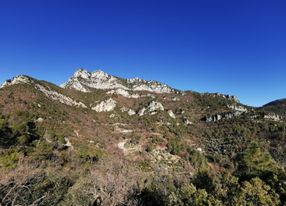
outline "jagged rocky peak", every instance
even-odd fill
[[[110,76],[110,75],[106,73],[101,70],[96,70],[95,72],[91,73],[91,77],[94,78],[103,79],[107,79],[112,76]]]
[[[100,70],[93,72],[89,72],[83,69],[78,69],[72,77],[65,83],[61,86],[65,88],[69,88],[78,90],[84,92],[89,92],[93,89],[103,89],[107,90],[116,89],[136,91],[146,91],[158,93],[172,93],[173,89],[166,85],[155,81],[147,81],[139,78],[125,79],[116,77],[108,74]]]
[[[98,70],[94,72],[89,72],[86,70],[79,68],[74,74],[67,82],[61,85],[61,87],[75,89],[84,92],[90,92],[90,88],[100,89],[115,88],[116,83],[114,78],[111,78],[111,76],[100,70]]]
[[[89,79],[91,75],[91,73],[83,69],[79,69],[74,73],[73,77],[76,78],[78,78]]]
[[[22,75],[20,75],[13,78],[14,79],[6,80],[0,87],[0,88],[4,88],[4,87],[13,85],[18,84],[28,84],[32,82],[32,79],[30,77]]]
[[[89,72],[86,70],[82,69],[78,69],[75,73],[73,77],[75,78],[90,79],[94,78],[96,79],[107,80],[110,75],[109,75],[106,73],[100,70],[96,70],[95,72]]]

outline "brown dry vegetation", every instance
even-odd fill
[[[137,99],[127,98],[117,95],[106,95],[106,91],[96,90],[90,94],[68,89],[63,89],[49,83],[37,81],[39,83],[83,103],[88,106],[111,97],[119,103],[113,112],[96,113],[90,109],[72,107],[50,99],[31,85],[23,84],[11,86],[0,90],[0,139],[4,142],[0,149],[0,202],[4,205],[165,205],[241,205],[240,187],[245,180],[254,185],[264,183],[273,187],[284,178],[283,168],[286,163],[284,157],[286,151],[284,146],[286,125],[284,120],[277,122],[263,120],[263,112],[252,107],[248,113],[232,119],[208,123],[204,121],[205,116],[232,111],[226,106],[235,102],[218,95],[189,92],[172,94],[153,94],[156,98],[144,97]],[[263,165],[273,161],[277,165],[270,170],[276,175],[276,180],[269,183],[270,177],[265,178],[265,168],[254,169],[255,174],[242,174],[237,171],[241,166],[250,167],[252,163],[240,162],[241,155],[246,151],[251,142],[257,142],[260,149],[273,156],[263,158]],[[165,111],[160,111],[156,115],[132,116],[120,111],[123,106],[138,111],[154,100],[164,104]],[[117,145],[124,140],[130,152],[126,153]],[[284,189],[271,191],[280,195],[279,201],[284,201]],[[267,199],[263,203],[278,202],[274,197],[265,195]],[[230,183],[237,190],[233,195],[227,193]],[[175,113],[176,119],[169,117],[167,110],[171,110]],[[224,175],[230,175],[233,182],[225,182]],[[262,178],[263,183],[251,179],[255,177]],[[184,125],[185,118],[191,121],[191,125]],[[124,130],[131,131],[124,134]],[[111,118],[111,113],[116,116]],[[68,147],[67,140],[71,143]]]

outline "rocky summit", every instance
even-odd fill
[[[158,93],[170,93],[174,90],[167,85],[154,81],[147,81],[139,78],[125,79],[119,78],[108,74],[100,70],[93,72],[89,72],[83,69],[78,69],[75,73],[67,82],[61,85],[64,88],[72,88],[84,92],[89,92],[93,89],[106,89],[104,90],[113,89],[129,90],[134,91],[146,91]]]
[[[285,156],[286,124],[285,99],[274,101],[261,107],[254,107],[240,103],[237,97],[228,94],[214,93],[200,93],[192,91],[183,91],[172,88],[163,83],[136,78],[128,79],[113,76],[100,70],[92,72],[79,68],[69,80],[60,86],[24,75],[18,76],[4,82],[0,88],[0,205],[38,205],[85,206],[100,205],[107,206],[192,205],[285,205],[286,189]]]

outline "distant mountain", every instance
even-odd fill
[[[262,107],[265,111],[276,113],[280,115],[286,115],[286,99],[278,99],[280,100],[276,100],[271,102],[267,104]]]

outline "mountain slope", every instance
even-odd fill
[[[266,111],[276,113],[280,115],[284,115],[285,117],[286,113],[286,99],[279,99],[281,100],[277,100],[269,103],[263,106],[262,109]]]
[[[285,155],[286,123],[283,117],[278,119],[268,118],[271,113],[240,104],[236,97],[228,95],[190,92],[174,90],[162,84],[138,79],[134,80],[126,80],[109,75],[101,71],[91,73],[83,70],[78,70],[72,78],[62,87],[26,76],[19,76],[4,83],[0,90],[0,203],[4,205],[32,205],[35,201],[42,205],[184,205],[175,201],[198,200],[203,191],[203,200],[222,202],[226,205],[236,205],[232,202],[240,198],[221,192],[235,189],[238,196],[242,186],[238,181],[250,181],[254,177],[260,178],[264,181],[270,181],[269,172],[279,179],[271,183],[271,188],[279,188],[272,185],[282,183],[284,174],[279,170],[286,165]],[[279,193],[282,198],[284,194],[282,188],[265,194]],[[181,197],[187,189],[192,195],[187,198]],[[223,179],[223,175],[229,175],[228,179],[231,183]],[[234,188],[228,188],[230,184]]]

